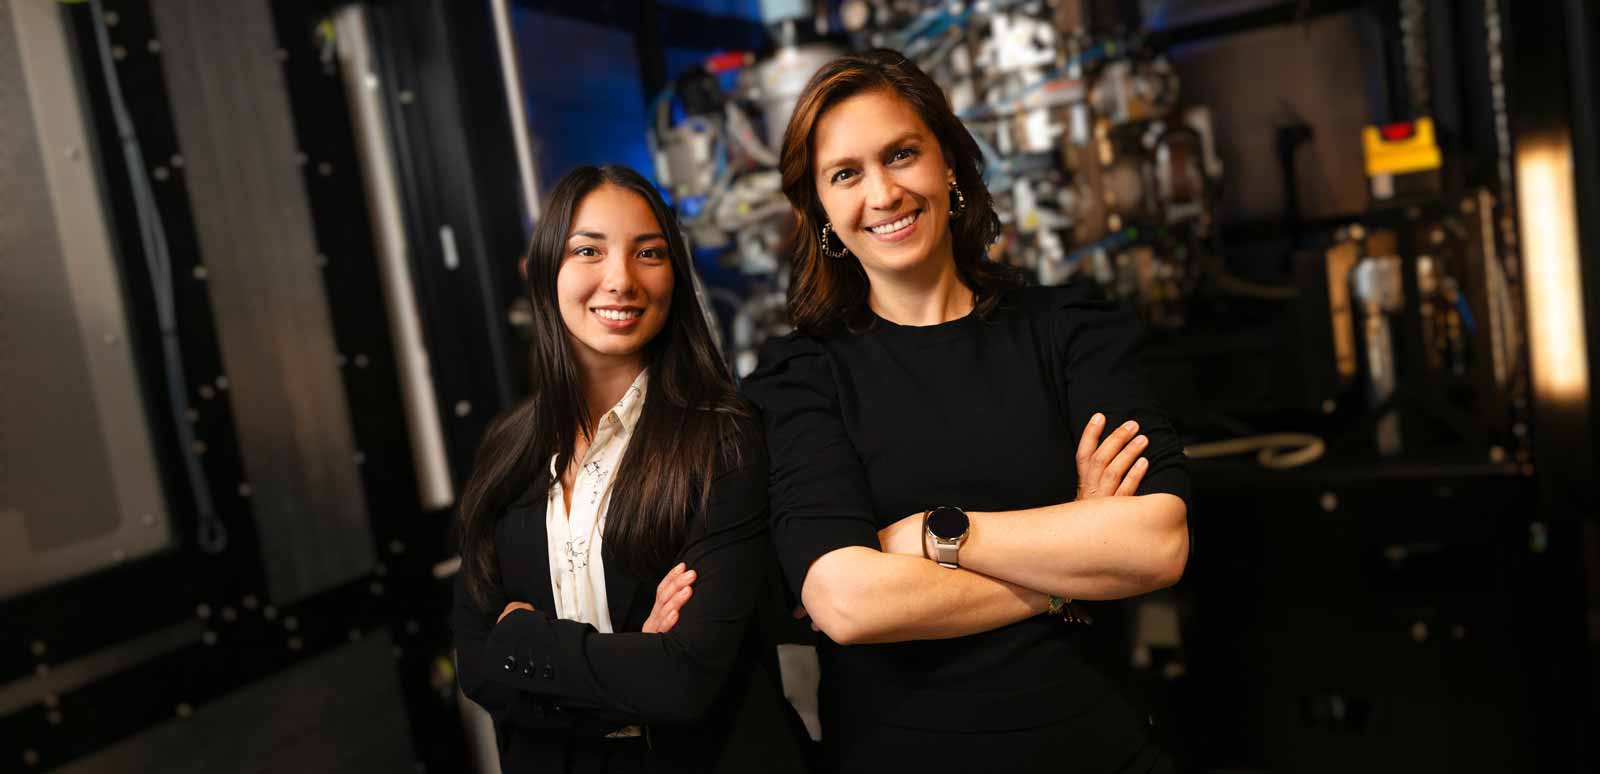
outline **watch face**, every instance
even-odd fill
[[[952,540],[962,537],[968,530],[969,522],[967,515],[960,508],[946,507],[939,507],[930,512],[927,521],[927,527],[929,532],[939,539]]]

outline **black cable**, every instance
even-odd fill
[[[197,543],[205,553],[218,554],[228,546],[228,531],[216,513],[209,485],[194,452],[196,439],[188,418],[187,385],[177,324],[170,255],[167,240],[144,164],[142,152],[114,67],[102,0],[90,0],[97,48],[110,102],[129,175],[144,256],[151,276],[160,332],[169,406],[180,443],[185,472],[196,506],[198,526]]]

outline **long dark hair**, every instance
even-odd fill
[[[607,562],[618,561],[633,574],[645,576],[664,570],[684,540],[689,513],[705,505],[714,466],[720,461],[737,465],[736,418],[746,415],[695,298],[691,258],[672,213],[654,187],[637,172],[619,165],[577,167],[561,179],[532,235],[526,257],[526,293],[532,304],[531,395],[495,420],[485,433],[460,499],[457,524],[466,589],[480,607],[487,605],[499,576],[494,537],[496,523],[507,508],[525,497],[544,495],[552,484],[550,460],[555,456],[555,471],[567,469],[580,433],[588,436],[590,412],[584,397],[584,378],[558,307],[556,287],[573,216],[585,196],[605,184],[635,192],[648,202],[667,241],[674,286],[669,314],[662,330],[645,346],[648,386],[640,417],[617,470],[603,534]]]
[[[855,257],[829,258],[823,253],[818,230],[827,217],[816,192],[814,167],[814,136],[817,123],[828,109],[855,95],[881,90],[906,101],[933,133],[965,199],[966,208],[950,220],[956,269],[961,280],[973,291],[977,316],[988,316],[1005,291],[1023,284],[1017,270],[987,258],[987,250],[1002,228],[990,195],[982,179],[982,154],[976,142],[951,109],[941,88],[904,55],[886,48],[843,56],[823,66],[811,79],[798,100],[783,139],[780,162],[783,190],[795,213],[792,280],[787,294],[791,323],[802,332],[817,335],[864,327],[870,318],[867,302],[868,279]]]

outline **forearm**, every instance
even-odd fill
[[[505,671],[504,658],[510,654],[491,652],[488,643],[490,632],[495,626],[495,614],[484,612],[467,600],[462,583],[458,578],[456,585],[456,603],[451,616],[459,685],[463,693],[490,713],[497,722],[523,727],[547,729],[570,729],[583,725],[588,715],[557,711],[551,698],[523,691],[494,678]],[[503,596],[496,594],[490,601],[495,605],[504,604]]]
[[[517,611],[506,617],[488,636],[485,651],[491,663],[516,654],[535,654],[530,670],[486,670],[491,681],[529,695],[549,698],[555,705],[601,711],[644,723],[691,724],[699,721],[732,669],[737,643],[745,630],[745,621],[737,618],[718,627],[726,630],[714,635],[715,647],[697,648],[677,634],[645,634],[633,632],[601,633],[573,621],[548,619],[536,613]]]
[[[971,530],[960,551],[962,567],[1051,595],[1074,599],[1103,600],[1130,597],[1172,585],[1181,577],[1188,554],[1187,510],[1182,500],[1167,493],[1129,497],[1104,497],[1027,510],[1001,513],[969,513]]]
[[[993,630],[1045,612],[1049,596],[1000,579],[967,570],[949,570],[925,559],[889,554],[862,547],[841,548],[815,561],[802,588],[802,601],[819,629],[841,645],[953,638]]]

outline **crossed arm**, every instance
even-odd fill
[[[833,550],[813,562],[803,582],[801,599],[815,626],[841,644],[952,638],[987,631],[1020,621],[1047,610],[1050,595],[1071,599],[1118,599],[1170,586],[1182,575],[1189,549],[1185,502],[1170,494],[1133,495],[1149,465],[1139,454],[1148,444],[1130,421],[1100,442],[1104,418],[1097,414],[1083,432],[1076,456],[1080,485],[1078,500],[1048,507],[1001,513],[968,513],[972,528],[961,552],[962,569],[948,570],[924,558],[922,514],[909,515],[879,532],[881,551],[857,545]]]
[[[629,623],[618,619],[619,631],[602,634],[591,625],[559,619],[497,590],[485,606],[472,601],[459,581],[452,620],[461,690],[502,722],[532,728],[599,728],[605,732],[633,723],[693,724],[702,721],[736,667],[772,558],[767,515],[765,453],[748,454],[744,465],[715,478],[708,503],[679,551],[680,562],[656,587],[651,613],[641,632],[619,630]],[[690,592],[689,583],[703,581],[698,593]]]

